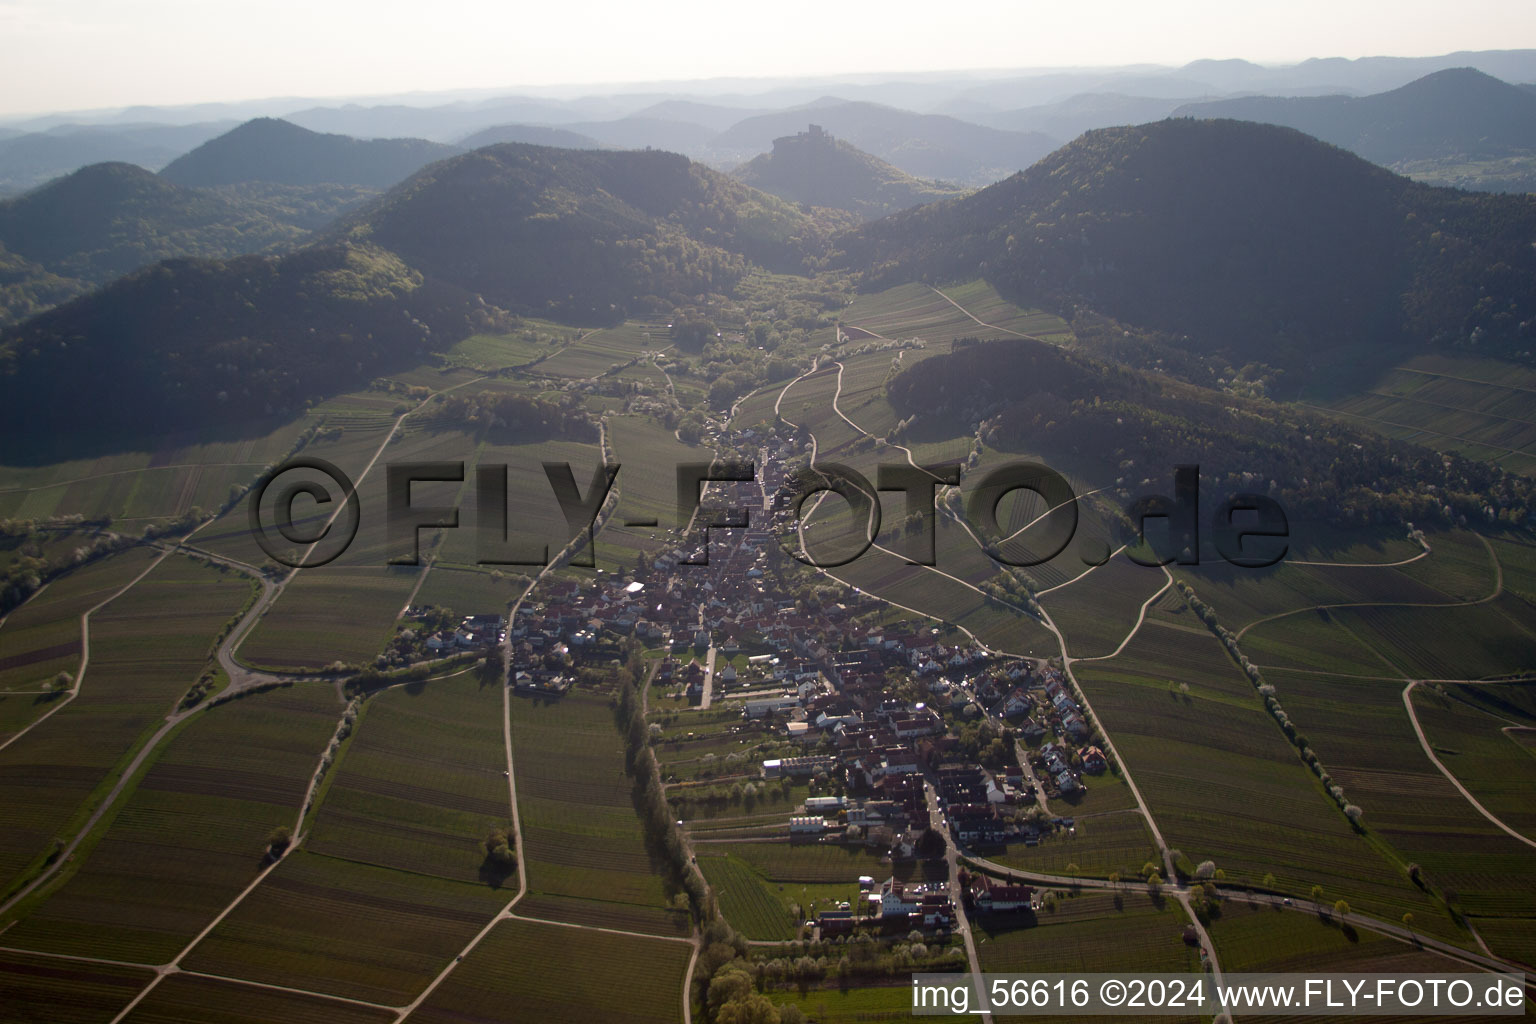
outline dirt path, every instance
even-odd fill
[[[1486,808],[1456,777],[1439,758],[1430,744],[1418,718],[1412,698],[1412,691],[1420,684],[1420,680],[1410,680],[1402,691],[1402,700],[1416,735],[1425,755],[1475,810],[1497,827],[1512,837],[1530,847],[1536,848],[1536,841],[1529,838],[1508,825]]]
[[[80,617],[81,641],[81,658],[73,683],[66,696],[56,701],[54,706],[37,719],[0,744],[1,751],[21,738],[69,704],[78,696],[85,680],[90,654],[90,616],[121,596],[152,572],[168,555],[170,551],[165,551],[137,576],[102,601],[83,612]]]
[[[1172,587],[1173,581],[1170,573],[1165,584],[1150,596],[1141,606],[1135,623],[1120,644],[1111,654],[1077,658],[1073,659],[1078,662],[1091,661],[1110,660],[1120,655],[1137,634],[1144,623],[1148,610],[1154,602]],[[1163,567],[1166,574],[1167,569]]]
[[[1490,544],[1481,534],[1474,534],[1484,546],[1491,560],[1495,575],[1494,590],[1485,597],[1463,601],[1437,602],[1354,602],[1308,606],[1260,618],[1242,627],[1233,638],[1239,642],[1247,631],[1259,625],[1296,615],[1324,610],[1359,608],[1446,608],[1469,607],[1491,602],[1502,595],[1504,587],[1502,566]],[[1413,561],[1428,554],[1428,550],[1402,564]]]
[[[930,286],[931,290],[944,299],[962,313],[980,326],[1012,335],[1019,338],[1050,344],[1046,339],[990,324],[982,321],[952,298],[936,287]]]

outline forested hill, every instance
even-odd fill
[[[306,233],[221,196],[176,185],[132,164],[108,163],[88,166],[17,198],[0,202],[0,245],[56,274],[96,284],[143,266],[170,257],[225,257],[250,253],[301,238]]]
[[[182,185],[211,186],[256,181],[293,185],[332,183],[386,187],[398,183],[427,164],[460,152],[458,148],[421,139],[358,139],[342,135],[318,133],[279,119],[257,118],[208,141],[170,163],[160,173],[168,180]]]
[[[1010,297],[1068,312],[1084,306],[1131,324],[1172,333],[1193,348],[1221,353],[1236,367],[1254,361],[1287,368],[1296,381],[1383,356],[1384,350],[1430,346],[1464,346],[1530,358],[1536,312],[1536,198],[1469,193],[1418,185],[1291,129],[1236,121],[1176,120],[1090,132],[1027,170],[968,197],[919,207],[839,237],[845,264],[864,270],[868,286],[984,275]]]
[[[308,400],[335,394],[444,350],[500,309],[581,322],[615,323],[631,312],[664,312],[731,289],[755,261],[800,270],[820,260],[827,244],[824,229],[794,206],[674,155],[657,152],[572,151],[503,144],[434,165],[337,226],[315,244],[287,255],[218,261],[168,260],[0,333],[0,443],[14,458],[84,449],[158,431],[212,427],[293,414]]]
[[[868,220],[935,200],[962,194],[962,189],[939,182],[924,181],[813,126],[811,130],[774,140],[772,152],[762,154],[733,171],[733,176],[755,187],[795,202],[844,210]]]
[[[367,240],[395,252],[425,274],[482,294],[487,301],[518,312],[608,322],[635,310],[668,308],[683,297],[729,289],[745,273],[748,260],[779,270],[803,272],[821,258],[826,246],[826,230],[797,207],[674,154],[657,151],[566,150],[520,144],[503,144],[473,151],[425,170],[335,229],[334,237]]]
[[[32,319],[0,335],[0,462],[43,461],[177,430],[235,433],[255,422],[275,422],[295,416],[308,400],[357,386],[388,370],[424,360],[437,338],[463,336],[470,303],[464,293],[424,279],[391,254],[361,247],[308,248],[282,257],[249,256],[226,261],[171,260],[144,269]]]
[[[1114,485],[1126,498],[1152,484],[1170,488],[1176,464],[1199,464],[1207,518],[1218,500],[1235,492],[1263,492],[1279,500],[1293,519],[1355,526],[1386,522],[1439,523],[1489,522],[1520,523],[1536,512],[1536,483],[1491,464],[1390,439],[1279,403],[1244,398],[1088,358],[1047,343],[1021,339],[982,341],[962,338],[951,353],[926,359],[897,374],[889,384],[889,398],[899,414],[967,431],[980,422],[983,440],[1002,451],[1031,453],[1098,486]]]

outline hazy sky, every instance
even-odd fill
[[[780,75],[1149,63],[1180,64],[1201,57],[1240,57],[1262,63],[1289,63],[1312,56],[1431,55],[1460,50],[1536,47],[1536,4],[1529,0],[1121,0],[921,2],[666,0],[568,0],[564,3],[453,0],[0,0],[0,114],[286,96],[341,96],[443,89]]]

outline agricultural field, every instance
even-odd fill
[[[126,1024],[267,1024],[279,1020],[286,1024],[389,1024],[396,1015],[391,1011],[294,993],[285,992],[182,972],[165,979],[124,1019]]]
[[[620,371],[625,365],[647,353],[656,353],[672,347],[671,333],[663,323],[630,322],[619,326],[583,332],[580,337],[554,355],[538,364],[534,371],[540,375],[581,379],[593,378]]]
[[[799,924],[821,910],[835,909],[836,902],[845,901],[855,905],[860,898],[856,875],[831,883],[772,882],[759,868],[728,852],[730,847],[712,843],[696,846],[699,864],[717,897],[722,915],[741,933],[753,940],[789,940],[795,938]]]
[[[51,1024],[100,1024],[113,1018],[154,976],[149,970],[124,966],[71,962],[5,951],[0,953],[0,992],[4,993],[8,1019],[28,1024],[47,1021]]]
[[[0,658],[0,719],[22,728],[31,718],[48,710],[51,703],[33,699],[62,671],[77,674],[81,651],[81,615],[104,602],[146,570],[152,564],[154,553],[138,547],[96,561],[57,578],[10,614],[0,626],[0,641],[5,653]],[[8,732],[0,727],[0,741],[8,737]]]
[[[1087,892],[1074,896],[1059,896],[1035,915],[1025,912],[979,916],[976,920],[978,951],[983,972],[1076,972],[1113,971],[1162,972],[1199,971],[1199,950],[1184,941],[1183,930],[1188,921],[1178,903],[1165,899],[1155,902],[1142,892],[1118,894]]]
[[[180,555],[166,556],[131,589],[91,616],[90,661],[81,681],[80,695],[0,750],[0,875],[6,888],[84,816],[93,793],[115,778],[113,771],[164,717],[172,712],[207,664],[213,640],[252,595],[250,579],[231,570],[211,568]],[[134,553],[127,562],[147,565],[148,555]]]
[[[482,841],[491,830],[511,824],[501,723],[502,687],[482,684],[472,673],[395,688],[367,700],[343,756],[327,778],[305,849],[319,854],[458,881],[517,885],[487,872]]]
[[[633,781],[625,774],[622,739],[607,701],[591,692],[574,691],[555,703],[514,697],[511,707],[512,741],[528,894],[518,905],[519,914],[536,917],[536,907],[560,920],[573,920],[569,912],[622,915],[625,924],[612,926],[673,936],[687,930],[686,916],[666,909],[668,898],[658,866],[646,847],[632,797]]]
[[[770,991],[767,996],[778,1006],[796,1006],[814,1024],[856,1024],[903,1019],[912,1014],[912,988],[903,978],[897,978],[898,984],[868,987],[810,988],[804,991]],[[943,1019],[964,1022],[976,1022],[982,1019],[976,1015],[945,1014]]]
[[[267,610],[239,648],[241,659],[256,667],[283,669],[321,669],[332,662],[369,663],[382,650],[419,577],[420,567],[388,564],[392,558],[410,557],[410,549],[390,542],[387,531],[385,466],[378,465],[357,485],[361,508],[357,535],[345,552],[328,565],[299,570],[285,586],[281,598]],[[391,442],[381,461],[468,461],[475,444],[457,431],[438,432],[412,429]],[[412,486],[412,503],[421,507],[454,503],[466,485],[457,483],[431,483]],[[420,531],[423,550],[430,530]]]
[[[537,360],[547,358],[573,342],[581,334],[576,329],[547,322],[528,321],[519,329],[503,334],[477,333],[457,343],[444,354],[448,362],[485,372],[526,365]]]
[[[945,289],[943,294],[922,284],[910,284],[858,297],[842,314],[843,323],[885,338],[904,339],[916,337],[946,348],[954,337],[1002,337],[1020,334],[1066,344],[1073,340],[1070,328],[1058,317],[1038,311],[1022,310],[1000,298],[992,287],[981,280]],[[945,295],[966,307],[963,311],[946,299]]]
[[[709,844],[713,852],[723,855],[728,854],[771,882],[825,885],[838,885],[855,880],[862,875],[868,875],[880,881],[893,876],[902,881],[943,880],[946,869],[943,863],[932,865],[919,861],[892,862],[865,847],[825,843],[802,844],[753,842],[735,842],[724,844]]]
[[[1400,868],[1357,834],[1265,710],[1253,688],[1212,636],[1173,628],[1151,618],[1118,658],[1076,665],[1074,672],[1136,781],[1167,843],[1196,862],[1212,858],[1231,881],[1255,884],[1271,873],[1282,890],[1305,893],[1316,883],[1360,909],[1396,920],[1405,911],[1415,912],[1425,930],[1447,938],[1463,934],[1435,904],[1408,883]],[[1311,736],[1315,720],[1292,706],[1283,683],[1281,700]],[[1319,757],[1339,776],[1328,749],[1318,743]],[[1350,798],[1366,805],[1345,781]]]
[[[1043,840],[1039,846],[1031,847],[1018,843],[1008,845],[1005,853],[989,854],[988,859],[1007,866],[1039,873],[1104,878],[1115,872],[1128,879],[1136,875],[1147,861],[1158,862],[1156,847],[1140,813],[1136,809],[1100,812],[1090,793],[1076,811],[1058,804],[1056,810],[1074,815],[1075,834],[1057,833]]]
[[[1536,864],[1536,851],[1507,836],[1466,802],[1425,756],[1404,710],[1401,683],[1270,673],[1282,700],[1348,798],[1366,810],[1364,820],[1374,835],[1389,843],[1402,861],[1418,863],[1430,885],[1450,898],[1479,925],[1485,917],[1536,920],[1536,907],[1521,880]],[[1404,909],[1413,911],[1420,931],[1452,938],[1441,929],[1446,917],[1406,905],[1396,914],[1380,912],[1387,920],[1396,920]],[[1354,907],[1362,907],[1355,896],[1342,892]]]
[[[1361,392],[1325,401],[1323,407],[1385,435],[1495,463],[1515,473],[1536,473],[1536,424],[1528,418],[1529,394],[1536,381],[1529,367],[1499,360],[1437,354],[1421,356],[1388,370]]]
[[[1466,966],[1435,953],[1374,932],[1342,927],[1335,921],[1310,912],[1284,909],[1276,904],[1226,900],[1207,926],[1225,972],[1400,972],[1465,971]]]
[[[170,739],[89,853],[78,853],[62,884],[53,884],[42,901],[23,905],[17,923],[5,932],[6,945],[40,951],[142,963],[168,962],[258,875],[271,830],[296,823],[308,785],[342,710],[331,687],[298,686],[249,696],[199,712]]]
[[[1492,813],[1520,833],[1536,838],[1536,751],[1530,743],[1536,721],[1528,709],[1534,689],[1529,683],[1482,687],[1450,686],[1439,688],[1416,687],[1411,695],[1420,725],[1444,766]]]
[[[619,1020],[641,1024],[673,1024],[681,1018],[684,976],[691,952],[690,945],[681,941],[620,935],[519,919],[501,921],[407,1020],[412,1024],[463,1024],[503,1020],[510,1016],[554,1024],[585,1024],[590,1021]],[[572,964],[601,965],[601,982],[594,984],[590,973],[572,971]]]
[[[677,469],[680,464],[712,461],[711,450],[682,442],[658,420],[641,415],[615,415],[608,418],[608,435],[613,458],[621,467],[615,483],[619,495],[617,506],[597,541],[597,566],[607,571],[632,571],[641,552],[651,556],[678,542]],[[626,521],[656,520],[657,526],[625,526]],[[584,489],[590,476],[578,475],[578,481]]]
[[[344,396],[327,403],[328,411],[316,436],[299,449],[298,455],[322,459],[333,464],[355,482],[388,436],[395,419],[391,410],[398,397],[375,393],[370,395]],[[224,557],[258,566],[270,566],[287,572],[286,568],[270,561],[252,536],[249,518],[249,499],[248,495],[213,520],[194,531],[186,539],[186,543]],[[295,511],[303,515],[303,505],[298,505]]]
[[[292,447],[309,422],[303,417],[252,437],[229,441],[185,437],[167,440],[159,449],[120,453],[35,467],[0,466],[0,518],[41,519],[65,515],[110,516],[118,527],[132,532],[152,521],[174,519],[196,508],[211,512],[229,499],[231,487],[247,485]]]
[[[481,554],[477,534],[480,517],[476,476],[479,467],[507,467],[507,521],[510,541],[544,546],[551,559],[573,536],[542,466],[546,462],[569,464],[581,494],[585,497],[594,471],[601,459],[597,444],[567,440],[549,440],[519,445],[488,439],[477,444],[464,437],[465,482],[458,498],[459,527],[440,531],[441,539],[434,549],[432,566],[413,603],[447,606],[466,614],[500,612],[527,585],[516,581],[539,571],[539,565],[478,565]],[[424,559],[434,531],[424,530],[421,535]],[[500,571],[499,581],[491,575]]]
[[[415,996],[508,901],[507,896],[488,887],[367,865],[314,853],[299,847],[185,958],[186,969],[392,1005],[402,1004]]]

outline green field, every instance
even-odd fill
[[[179,555],[165,558],[132,589],[92,616],[90,659],[78,697],[0,752],[0,879],[11,880],[65,833],[94,791],[109,779],[111,770],[174,709],[206,664],[213,639],[251,595],[251,581],[232,570],[212,569]]]
[[[76,859],[65,882],[5,933],[6,945],[57,953],[145,963],[168,962],[258,875],[269,834],[276,826],[293,826],[321,754],[333,732],[341,708],[331,688],[311,685],[253,695],[200,712],[170,740],[89,854]]]
[[[559,1024],[585,1024],[596,1021],[621,1020],[638,1024],[673,1024],[681,1018],[684,976],[691,950],[686,942],[618,935],[525,920],[509,920],[499,924],[408,1020],[413,1024],[461,1024],[510,1018]]]
[[[1497,464],[1517,473],[1536,472],[1536,425],[1529,417],[1529,392],[1536,383],[1536,374],[1522,364],[1470,356],[1437,354],[1415,358],[1388,370],[1359,393],[1326,401],[1325,407],[1375,431],[1439,450],[1450,450]]]
[[[300,847],[185,958],[187,969],[393,1005],[415,996],[506,903],[506,896],[486,887],[369,866],[309,852]]]
[[[321,668],[332,662],[369,663],[382,650],[418,579],[420,568],[389,564],[390,558],[410,556],[410,548],[391,545],[387,532],[385,466],[378,465],[357,486],[361,507],[358,534],[343,554],[327,565],[298,571],[240,646],[240,658],[253,665],[270,668]],[[476,444],[460,433],[410,430],[391,443],[381,462],[433,461],[468,462],[475,452]],[[453,503],[466,485],[453,483],[418,484],[412,488],[412,502],[423,506]],[[421,531],[423,554],[430,530]],[[466,467],[467,479],[474,473]]]
[[[154,976],[151,971],[129,967],[66,961],[11,952],[0,952],[0,990],[4,995],[4,1008],[7,1019],[22,1024],[96,1024],[111,1020]]]
[[[1484,687],[1446,686],[1446,696],[1419,686],[1412,695],[1419,721],[1442,763],[1491,812],[1513,828],[1529,837],[1536,836],[1536,750],[1528,743],[1536,720],[1528,710],[1535,687],[1526,683]]]
[[[170,977],[156,987],[125,1019],[125,1024],[268,1024],[279,1021],[289,1024],[387,1024],[396,1018],[392,1012],[294,993],[283,992],[188,974],[179,974]]]
[[[913,1002],[911,985],[904,983],[875,987],[814,988],[801,992],[773,991],[767,994],[776,1005],[795,1005],[811,1021],[817,1024],[856,1024],[903,1019],[911,1015]],[[943,1019],[966,1022],[980,1021],[980,1017],[961,1014],[946,1014]]]
[[[978,953],[984,972],[1087,972],[1119,970],[1153,972],[1198,971],[1200,964],[1199,951],[1184,941],[1182,932],[1188,920],[1177,903],[1166,899],[1159,905],[1143,893],[1112,894],[1095,892],[1057,899],[1052,907],[1042,908],[1037,917],[1026,912],[977,917]]]
[[[1340,928],[1337,923],[1310,912],[1285,910],[1275,904],[1256,904],[1227,900],[1208,926],[1224,972],[1419,972],[1467,970],[1463,964],[1374,932]]]
[[[1354,907],[1394,920],[1413,910],[1425,930],[1449,937],[1464,934],[1402,875],[1401,869],[1357,835],[1262,706],[1254,689],[1211,635],[1151,618],[1117,659],[1076,665],[1077,677],[1126,762],[1166,841],[1196,862],[1210,858],[1234,881],[1257,882],[1272,873],[1281,889],[1305,894],[1314,883],[1348,898]],[[1282,701],[1313,735],[1315,720],[1292,706],[1282,683]],[[1327,747],[1319,745],[1320,756],[1337,777],[1339,773]],[[1364,806],[1370,807],[1345,781],[1345,791]]]
[[[699,864],[717,897],[722,915],[741,933],[754,940],[789,940],[795,937],[798,924],[822,910],[835,909],[835,903],[845,901],[855,905],[860,898],[856,875],[835,882],[817,883],[772,880],[764,869],[728,852],[731,847],[718,844],[705,844],[696,847]]]
[[[266,465],[287,452],[309,421],[304,416],[259,436],[230,441],[200,441],[193,437],[168,438],[158,450],[121,453],[35,467],[0,467],[0,518],[42,519],[73,514],[108,515],[125,530],[143,526],[147,521],[176,518],[197,507],[209,512],[227,501],[231,486],[250,484]]]
[[[668,897],[657,865],[647,850],[632,799],[632,780],[625,774],[622,740],[606,701],[591,693],[574,691],[554,704],[515,697],[511,707],[514,766],[529,893],[517,908],[525,916],[598,923],[612,921],[611,927],[669,935],[688,930],[685,916],[665,909]]]
[[[78,675],[81,649],[81,616],[135,579],[151,565],[154,554],[147,548],[136,548],[98,560],[59,577],[8,616],[0,629],[4,654],[0,658],[0,743],[53,708],[55,699],[46,699],[38,692],[46,688],[61,671]]]
[[[480,843],[491,829],[509,825],[510,814],[501,723],[502,687],[482,685],[469,675],[394,688],[367,701],[344,757],[328,779],[306,848],[315,853],[464,882],[481,882],[484,853]]]
[[[1018,869],[1049,874],[1072,874],[1103,878],[1116,871],[1126,878],[1134,876],[1148,860],[1157,861],[1156,848],[1139,811],[1134,809],[1099,812],[1091,792],[1075,812],[1070,805],[1056,804],[1053,809],[1074,815],[1075,835],[1059,832],[1046,838],[1035,848],[1019,843],[1008,845],[1006,853],[990,854],[987,859]],[[1075,873],[1068,870],[1074,865],[1078,868]]]

